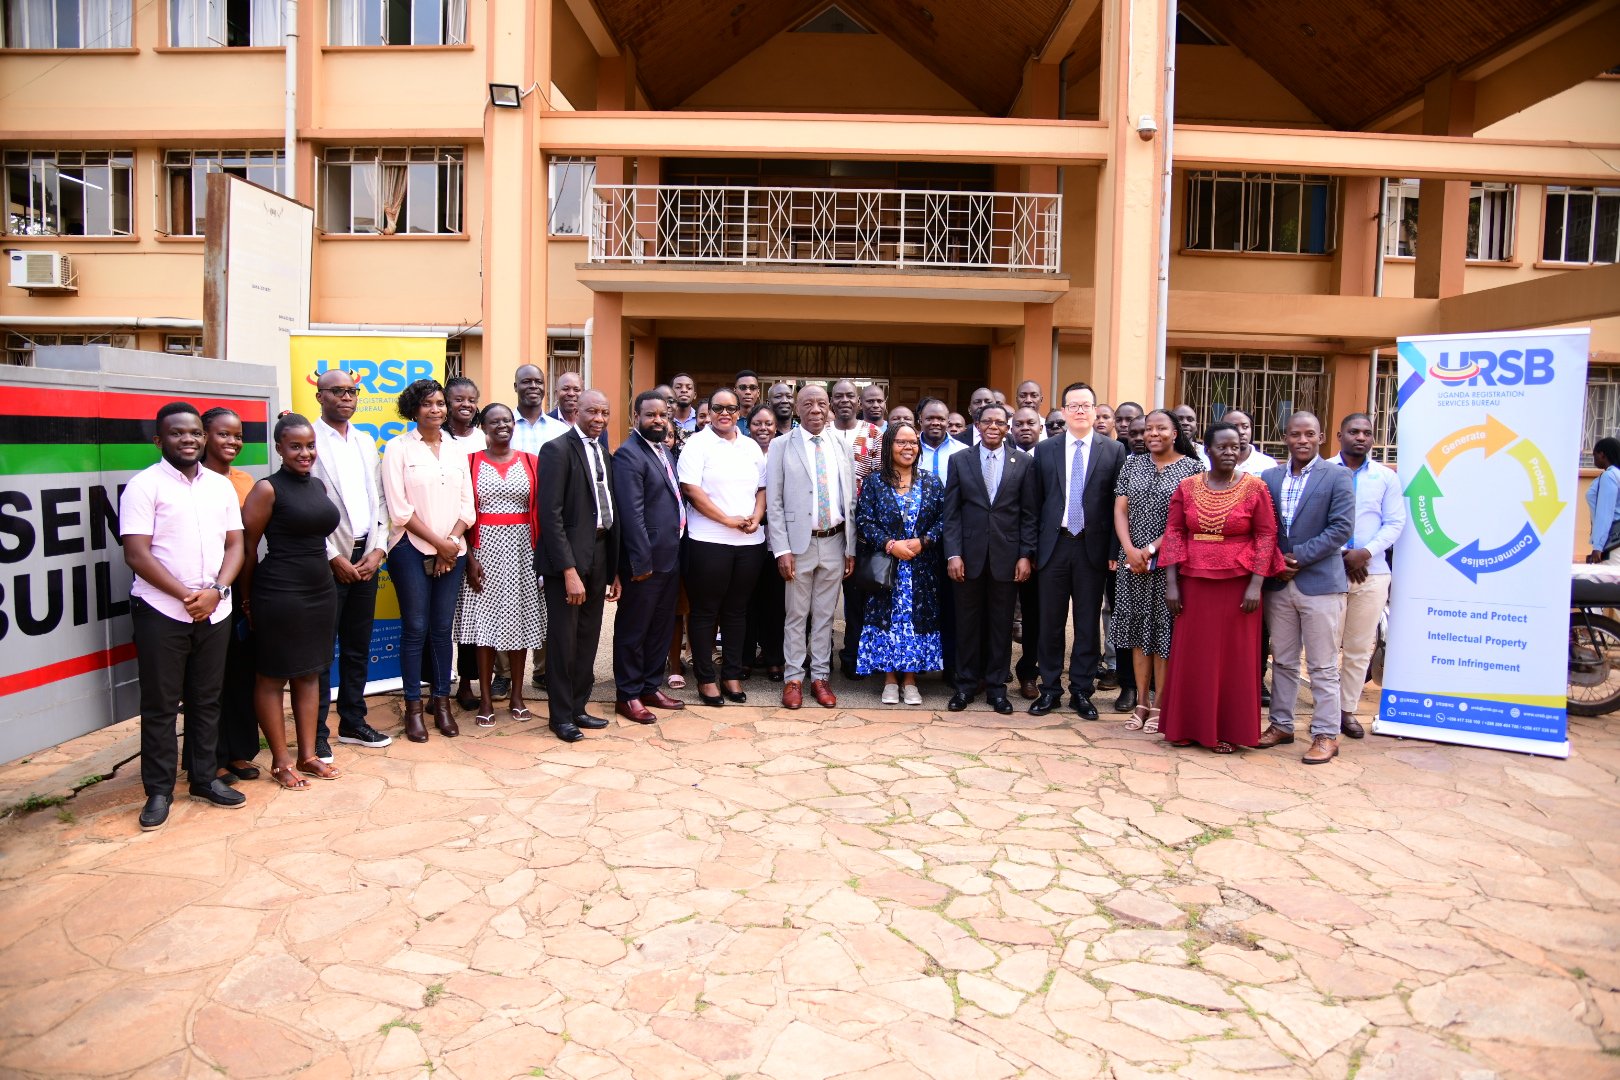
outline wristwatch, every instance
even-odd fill
[[[227,585],[222,585],[216,581],[209,584],[207,587],[213,589],[218,592],[222,600],[230,598],[231,592],[231,586]]]

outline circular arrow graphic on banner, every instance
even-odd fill
[[[1560,501],[1550,462],[1537,446],[1488,414],[1484,423],[1461,428],[1436,443],[1404,492],[1410,507],[1411,520],[1422,543],[1437,557],[1446,561],[1475,583],[1482,574],[1503,571],[1524,561],[1541,546],[1541,535],[1559,516],[1567,505]],[[1485,548],[1477,537],[1461,545],[1444,532],[1437,517],[1437,502],[1445,495],[1437,478],[1454,459],[1474,449],[1482,449],[1487,460],[1504,450],[1526,472],[1532,497],[1522,503],[1529,519],[1504,545]]]

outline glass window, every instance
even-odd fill
[[[1470,185],[1468,234],[1465,258],[1470,261],[1507,261],[1513,257],[1516,192],[1515,185],[1493,182],[1477,182]],[[1416,256],[1421,183],[1414,179],[1390,180],[1387,190],[1385,254],[1406,257]]]
[[[131,43],[131,0],[0,0],[4,13],[1,47],[19,49],[79,49],[128,48]]]
[[[240,177],[275,191],[284,191],[284,151],[277,149],[238,150],[169,150],[164,157],[164,180],[168,232],[173,235],[205,235],[206,178],[209,173],[219,172]]]
[[[177,47],[222,47],[275,46],[283,44],[282,0],[169,0],[169,27],[170,45]]]
[[[1565,187],[1554,186],[1547,188],[1542,257],[1544,261],[1583,264],[1609,264],[1620,260],[1620,188]]]
[[[1581,445],[1580,450],[1582,467],[1593,467],[1591,452],[1598,439],[1620,435],[1620,366],[1595,366],[1589,367]]]
[[[33,366],[35,361],[34,354],[35,347],[61,345],[105,345],[121,348],[132,349],[136,347],[135,335],[129,333],[93,330],[88,332],[72,334],[38,333],[34,332],[22,333],[13,332],[5,334],[5,351],[4,364],[12,366]]]
[[[594,159],[558,157],[550,160],[548,174],[549,191],[548,210],[548,231],[550,235],[565,236],[583,236],[590,218],[591,190],[595,182],[596,165]]]
[[[1336,243],[1335,226],[1337,183],[1335,178],[1318,175],[1195,171],[1188,175],[1186,226],[1186,248],[1193,250],[1323,254],[1331,251]]]
[[[1316,355],[1181,352],[1181,401],[1194,407],[1202,426],[1219,419],[1231,408],[1247,413],[1253,423],[1253,445],[1280,460],[1287,452],[1282,437],[1288,417],[1298,410],[1308,410],[1324,417],[1329,401],[1329,381],[1324,357]]]
[[[424,234],[459,234],[462,230],[463,166],[464,150],[459,147],[391,147],[383,148],[335,148],[328,151],[320,167],[321,229],[331,233],[395,235],[401,232]]]
[[[131,234],[132,151],[35,151],[9,150],[4,153],[7,214],[6,231],[13,235],[50,236],[110,236]]]
[[[467,0],[331,0],[329,8],[329,42],[334,45],[452,45],[466,43]]]

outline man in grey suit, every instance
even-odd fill
[[[976,695],[981,679],[986,686],[987,700],[998,714],[1007,715],[1014,711],[1005,691],[1010,678],[1012,622],[1019,586],[1030,578],[1037,548],[1040,494],[1033,459],[1008,441],[1008,409],[995,402],[981,406],[977,424],[979,440],[967,457],[959,455],[947,481],[944,502],[943,543],[948,575],[956,590],[956,691],[946,706],[952,712],[964,710]]]
[[[833,708],[838,703],[829,685],[833,620],[841,594],[841,582],[852,572],[855,543],[853,516],[855,489],[851,457],[826,428],[831,412],[827,391],[816,383],[800,389],[795,402],[800,426],[771,442],[767,457],[767,541],[786,585],[785,672],[782,699],[784,707],[796,710],[802,706],[804,678],[808,670],[812,695],[822,707]]]
[[[1338,649],[1349,586],[1340,553],[1354,526],[1355,499],[1351,474],[1343,466],[1323,461],[1318,452],[1323,438],[1319,419],[1309,412],[1296,412],[1289,420],[1283,439],[1288,448],[1288,464],[1266,470],[1261,476],[1269,488],[1278,524],[1278,543],[1286,569],[1266,583],[1265,614],[1274,654],[1271,723],[1256,745],[1263,749],[1294,741],[1294,713],[1298,692],[1301,647],[1310,671],[1313,702],[1311,746],[1302,759],[1307,765],[1326,764],[1338,755],[1340,727]]]
[[[340,512],[338,528],[327,538],[326,554],[333,572],[338,598],[337,618],[339,742],[374,748],[389,746],[392,739],[368,725],[365,697],[379,569],[385,557],[390,525],[380,478],[380,456],[372,436],[349,422],[357,406],[357,386],[351,374],[335,367],[320,374],[316,393],[322,416],[314,422],[318,456],[312,470]],[[316,734],[316,755],[324,762],[332,761],[328,724],[330,691],[320,694]],[[330,686],[330,666],[318,682],[324,688]]]

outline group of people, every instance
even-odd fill
[[[687,647],[698,700],[710,708],[748,700],[744,683],[762,667],[787,709],[838,705],[831,678],[837,612],[846,624],[838,656],[846,679],[882,676],[884,704],[922,704],[921,674],[943,672],[955,712],[983,696],[996,713],[1012,714],[1012,682],[1037,717],[1067,704],[1082,720],[1097,720],[1096,690],[1117,687],[1127,727],[1218,752],[1291,743],[1302,653],[1314,694],[1308,764],[1332,761],[1340,733],[1363,736],[1354,714],[1389,588],[1388,552],[1406,519],[1394,472],[1370,459],[1372,423],[1361,413],[1343,419],[1336,458],[1321,458],[1322,426],[1309,412],[1287,418],[1281,465],[1254,447],[1252,419],[1232,409],[1200,433],[1195,412],[1100,404],[1086,383],[1070,383],[1048,414],[1039,383],[1020,384],[1012,401],[986,387],[974,391],[960,431],[940,399],[889,408],[881,384],[764,385],[752,370],[700,400],[690,375],[634,396],[627,439],[609,449],[610,401],[571,373],[558,379],[558,409],[547,413],[545,373],[525,364],[514,377],[515,406],[487,402],[467,378],[410,383],[396,403],[409,428],[381,448],[352,421],[359,391],[349,373],[328,369],[317,381],[318,418],[283,413],[272,431],[277,469],[258,482],[232,465],[244,439],[237,415],[173,402],[157,414],[159,461],[128,484],[120,508],[140,675],[145,829],[163,825],[182,765],[192,795],[224,807],[243,805],[234,782],[256,778],[260,730],[271,750],[270,777],[290,790],[337,777],[327,720],[335,686],[338,742],[380,748],[393,740],[367,723],[364,693],[379,572],[386,567],[400,606],[405,739],[459,736],[454,702],[491,727],[503,696],[512,720],[530,720],[525,685],[544,689],[550,731],[567,743],[609,723],[587,712],[606,604],[617,601],[611,657],[617,715],[643,725],[681,708]],[[1269,726],[1261,730],[1265,633],[1274,659]],[[290,689],[296,753],[289,750],[282,701]],[[174,720],[184,707],[186,739],[177,761]]]

